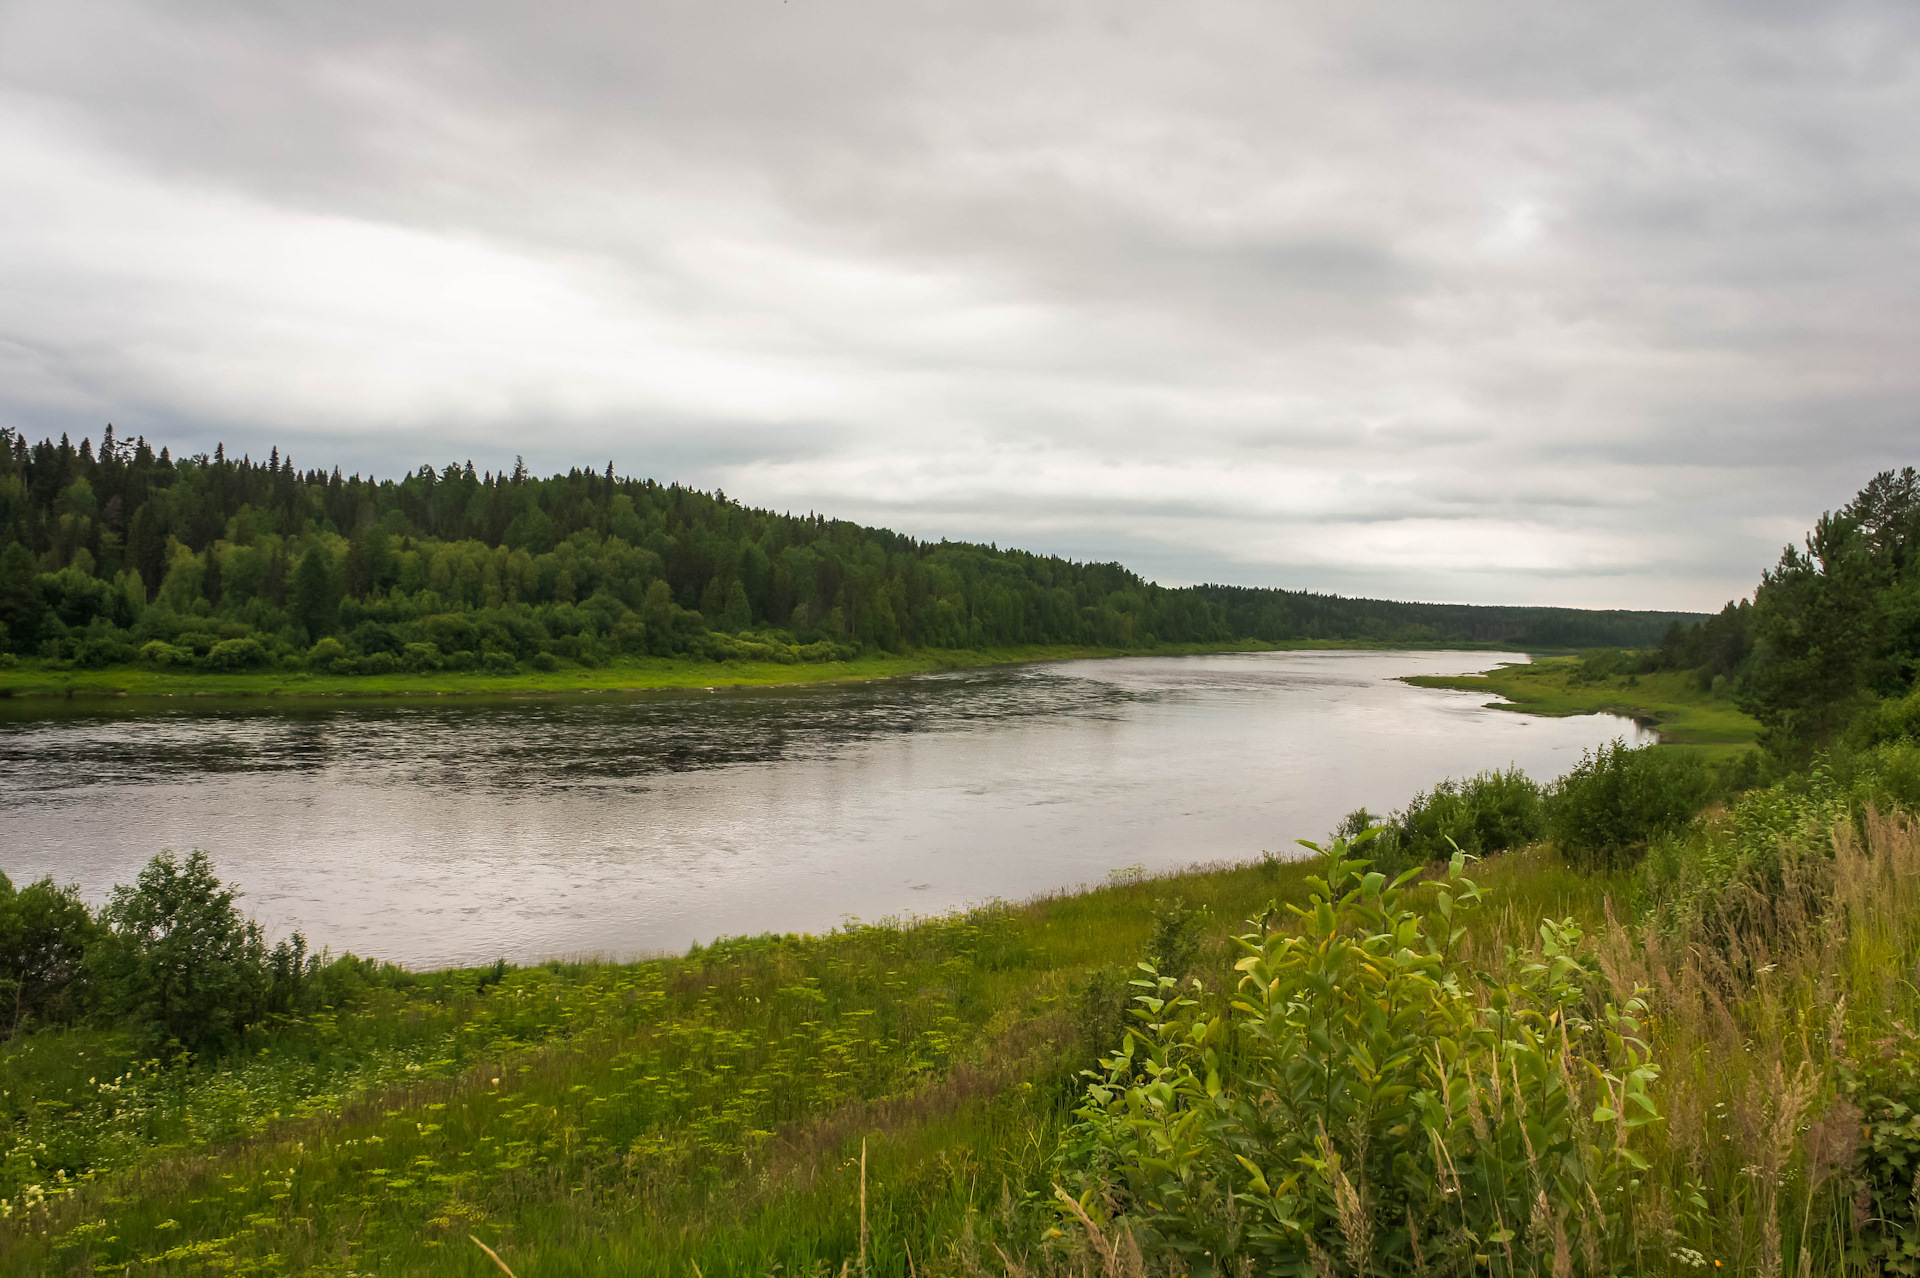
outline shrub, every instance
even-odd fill
[[[77,887],[59,888],[47,877],[16,891],[4,874],[0,872],[0,1022],[10,1034],[29,1024],[72,1021],[89,1007],[91,993],[84,966],[85,951],[99,933],[99,926],[79,896]]]
[[[444,663],[438,647],[431,643],[407,643],[404,648],[401,659],[402,664],[407,671],[415,673],[424,673],[440,669]]]
[[[336,638],[328,636],[313,644],[306,657],[306,663],[310,669],[324,673],[334,673],[340,670],[349,658],[345,646]]]
[[[111,636],[96,635],[90,636],[80,643],[74,655],[75,664],[84,668],[99,669],[133,659],[136,651],[131,645]]]
[[[549,652],[541,652],[535,654],[530,660],[535,669],[544,672],[553,672],[559,668],[559,660],[555,655]]]
[[[1127,1012],[1132,989],[1129,971],[1115,966],[1104,966],[1091,971],[1075,991],[1072,1007],[1072,1018],[1083,1050],[1089,1060],[1122,1037],[1127,1027]]]
[[[1530,843],[1544,833],[1546,821],[1539,787],[1516,767],[1505,771],[1487,771],[1465,781],[1445,780],[1415,797],[1405,810],[1391,818],[1385,837],[1377,846],[1376,866],[1384,872],[1395,873],[1413,866],[1448,861],[1456,849],[1480,857]],[[1365,831],[1346,828],[1365,811],[1351,815],[1340,833],[1352,839]]]
[[[1630,1232],[1609,1229],[1601,1211],[1628,1215],[1645,1161],[1629,1145],[1632,1130],[1656,1118],[1647,1086],[1658,1074],[1638,1036],[1638,1001],[1589,1019],[1589,976],[1574,952],[1581,933],[1572,922],[1542,922],[1538,956],[1509,957],[1509,979],[1480,988],[1452,953],[1480,896],[1457,856],[1425,915],[1394,885],[1334,839],[1293,934],[1243,935],[1240,996],[1221,1014],[1203,1015],[1170,976],[1140,982],[1138,1026],[1092,1080],[1065,1150],[1069,1165],[1084,1170],[1075,1219],[1115,1213],[1168,1269],[1215,1273],[1468,1273],[1500,1256],[1495,1272],[1562,1272],[1575,1245],[1592,1260],[1629,1261]]]
[[[1588,868],[1602,868],[1634,859],[1656,837],[1682,827],[1705,805],[1712,791],[1712,778],[1696,754],[1660,750],[1651,746],[1632,748],[1617,740],[1609,746],[1584,752],[1579,765],[1553,785],[1547,797],[1547,830],[1568,863]]]
[[[131,887],[118,885],[100,918],[111,929],[89,957],[114,1005],[155,1045],[173,1042],[196,1052],[228,1044],[261,1013],[269,991],[268,953],[261,928],[241,915],[233,891],[222,886],[204,852],[196,849],[183,862],[167,851],[152,859]]]
[[[190,665],[194,657],[191,648],[177,646],[161,640],[154,640],[146,643],[137,651],[140,660],[162,667]]]
[[[1916,1176],[1920,1174],[1920,1035],[1896,1021],[1893,1035],[1877,1044],[1878,1056],[1859,1065],[1843,1061],[1838,1072],[1849,1125],[1867,1136],[1851,1169],[1855,1201],[1867,1208],[1857,1245],[1873,1272],[1909,1273],[1920,1250],[1920,1193],[1916,1193]]]
[[[485,672],[492,674],[511,675],[517,671],[517,663],[511,654],[498,651],[486,652],[482,660],[482,667]]]
[[[1207,917],[1204,907],[1189,908],[1181,898],[1170,901],[1159,901],[1155,904],[1152,935],[1149,944],[1149,957],[1154,970],[1159,973],[1178,978],[1191,972],[1199,957],[1201,941]]]
[[[213,645],[204,659],[204,664],[208,669],[226,671],[249,669],[269,664],[271,660],[270,653],[256,640],[250,637],[221,640]]]

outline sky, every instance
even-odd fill
[[[1217,581],[1409,599],[1710,610],[1750,589],[1783,548],[1880,470],[1920,461],[1920,7],[1907,2],[1407,3],[643,0],[597,3],[0,0],[0,424],[40,435],[143,434],[180,452],[228,449],[389,476],[425,463],[603,469],[720,488],[748,504],[1126,564],[1165,584]]]

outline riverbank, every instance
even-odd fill
[[[1099,1273],[1103,1240],[1061,1209],[1055,1190],[1083,1168],[1085,1073],[1121,1044],[1141,959],[1182,975],[1202,1010],[1224,1014],[1247,919],[1295,931],[1318,865],[1269,860],[1150,877],[1120,871],[1106,885],[931,919],[851,924],[828,935],[739,938],[654,960],[408,973],[367,964],[323,1011],[277,1018],[229,1057],[156,1059],[123,1031],[95,1027],[41,1032],[0,1046],[0,1273],[492,1273],[476,1239],[520,1274],[797,1275],[932,1278]],[[1789,839],[1815,869],[1837,856],[1846,890],[1811,892],[1805,921],[1733,921],[1742,947],[1773,937],[1767,966],[1700,974],[1705,927],[1656,912],[1663,870],[1572,869],[1544,845],[1472,865],[1483,907],[1417,889],[1449,924],[1466,980],[1518,984],[1578,968],[1586,1000],[1642,1017],[1579,1046],[1601,1065],[1565,1074],[1582,1139],[1633,1151],[1633,1182],[1599,1206],[1600,1244],[1632,1250],[1640,1274],[1840,1272],[1844,1255],[1880,1248],[1911,1208],[1911,1177],[1874,1180],[1909,1147],[1830,1143],[1861,1128],[1847,1081],[1920,1014],[1920,991],[1887,977],[1920,940],[1920,832],[1880,819],[1837,840],[1816,821]],[[1701,866],[1738,875],[1739,823],[1710,812],[1697,828]],[[1618,1099],[1628,1069],[1643,1089],[1631,1117]],[[1756,1166],[1793,1191],[1755,1194]]]
[[[1484,693],[1501,699],[1487,703],[1493,708],[1554,718],[1607,712],[1631,718],[1658,732],[1662,745],[1688,747],[1717,760],[1739,754],[1754,746],[1761,726],[1723,694],[1701,688],[1693,672],[1662,672],[1639,675],[1615,675],[1589,680],[1580,678],[1581,660],[1574,656],[1551,656],[1527,664],[1507,663],[1483,674],[1455,676],[1407,676],[1403,681],[1419,687]]]
[[[1028,645],[980,650],[927,649],[907,654],[865,656],[842,662],[794,663],[698,660],[685,658],[632,658],[593,667],[565,661],[550,672],[524,667],[508,675],[469,670],[346,676],[287,669],[230,673],[175,671],[135,664],[90,670],[53,667],[30,659],[0,670],[0,698],[237,697],[327,698],[336,697],[484,696],[783,686],[862,681],[997,665],[1134,656],[1171,656],[1213,653],[1324,650],[1411,650],[1416,646],[1309,640],[1280,643],[1244,640],[1217,644],[1173,644],[1129,649],[1068,645]]]
[[[1133,963],[1153,953],[1162,918],[1192,919],[1182,958],[1215,989],[1232,983],[1227,935],[1272,901],[1304,902],[1309,865],[1271,861],[1149,877],[1120,871],[1106,885],[946,917],[850,926],[833,934],[725,940],[682,956],[622,964],[556,962],[524,969],[370,973],[361,987],[322,1014],[283,1019],[232,1058],[198,1064],[151,1061],[120,1031],[51,1031],[0,1047],[0,1151],[13,1150],[0,1196],[19,1204],[0,1226],[0,1273],[79,1271],[486,1273],[469,1234],[497,1249],[519,1274],[835,1274],[860,1251],[864,1199],[868,1273],[893,1278],[967,1273],[966,1251],[1029,1247],[1050,1222],[1052,1161],[1087,1066],[1118,1042]],[[1481,876],[1504,904],[1602,925],[1602,895],[1625,881],[1573,875],[1542,851],[1504,858]]]

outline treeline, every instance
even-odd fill
[[[1668,629],[1696,620],[1695,615],[1633,611],[1394,602],[1303,592],[1209,584],[1192,588],[1192,592],[1212,608],[1233,637],[1279,642],[1291,640],[1355,640],[1407,644],[1469,643],[1576,649],[1643,644]]]
[[[478,472],[470,463],[421,468],[395,481],[300,467],[274,449],[264,462],[215,453],[182,458],[108,430],[99,442],[40,441],[0,428],[0,652],[89,668],[138,661],[190,670],[293,666],[337,673],[599,664],[637,654],[794,661],[844,659],[858,653],[1062,643],[1136,649],[1164,644],[1316,639],[1577,646],[1649,643],[1680,614],[1406,604],[1232,586],[1163,589],[1116,564],[1092,564],[967,543],[928,542],[839,520],[750,509],[716,493],[582,469],[540,480],[524,471]]]
[[[1672,624],[1658,644],[1637,650],[1597,651],[1583,660],[1580,678],[1599,679],[1626,673],[1685,671],[1694,673],[1702,689],[1719,689],[1762,723],[1767,751],[1789,765],[1805,764],[1814,754],[1902,739],[1920,720],[1915,677],[1920,674],[1920,473],[1912,467],[1878,474],[1844,508],[1824,514],[1801,546],[1788,545],[1774,568],[1764,573],[1752,599],[1730,602],[1719,614],[1690,625]]]

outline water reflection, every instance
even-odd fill
[[[1544,720],[1485,710],[1476,697],[1411,689],[1397,675],[1487,668],[1490,654],[1325,652],[1086,662],[967,672],[837,688],[323,705],[0,705],[0,867],[17,880],[50,872],[98,898],[162,846],[207,848],[271,927],[303,926],[315,941],[419,964],[681,947],[722,932],[821,929],[846,916],[934,910],[1089,881],[1118,866],[1249,856],[1322,831],[1352,806],[1391,807],[1439,777],[1517,762],[1538,777],[1560,773],[1584,747],[1636,729],[1614,717]]]

